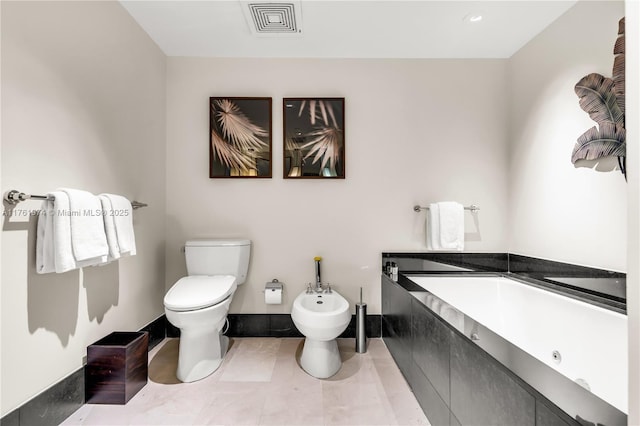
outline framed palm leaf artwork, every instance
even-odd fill
[[[345,121],[344,98],[283,98],[284,144],[283,177],[295,179],[304,178],[327,179],[345,179],[345,134],[344,125]]]
[[[209,145],[210,159],[209,174],[210,178],[272,178],[271,156],[272,136],[272,97],[211,97],[209,102],[210,118],[210,138]]]

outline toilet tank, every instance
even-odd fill
[[[198,239],[187,241],[185,245],[185,256],[188,275],[234,275],[237,279],[237,284],[240,285],[245,282],[248,269],[250,254],[251,241],[246,239]]]

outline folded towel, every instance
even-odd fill
[[[69,200],[65,192],[59,191],[54,191],[48,194],[56,200],[48,200],[43,202],[40,214],[38,220],[38,226],[36,244],[36,271],[41,274],[50,272],[63,273],[79,267],[73,254],[71,238],[71,230],[70,221],[71,213],[69,205]]]
[[[462,251],[464,248],[464,207],[460,204],[456,202],[438,202],[440,225],[440,244],[443,249],[448,250],[455,250]]]
[[[428,250],[441,250],[440,243],[440,226],[439,209],[437,203],[430,203],[428,211],[426,217],[426,232],[427,246]]]
[[[62,191],[55,191],[50,194],[55,197],[54,206],[53,229],[53,238],[55,265],[55,269],[57,273],[61,273],[76,269],[79,267],[74,256],[73,251],[71,235],[71,212],[68,195]]]
[[[116,228],[114,217],[115,213],[110,198],[103,194],[98,196],[101,203],[104,223],[105,232],[109,249],[109,256],[108,261],[116,260],[121,257],[119,244],[118,244]]]
[[[55,272],[54,254],[53,245],[53,220],[54,208],[53,201],[43,201],[41,209],[38,217],[36,241],[36,272],[40,274]]]
[[[135,237],[133,225],[133,211],[131,203],[128,199],[122,196],[113,194],[101,194],[110,200],[113,211],[113,218],[119,247],[121,255],[128,255],[132,256],[136,254],[136,250]]]
[[[79,267],[97,265],[102,263],[106,263],[109,252],[109,248],[107,242],[100,200],[94,195],[86,191],[65,188],[61,190],[66,193],[69,199],[71,240],[74,257]]]
[[[462,251],[464,248],[464,208],[460,203],[453,202],[430,203],[426,221],[427,236],[427,248],[430,250],[455,250]]]

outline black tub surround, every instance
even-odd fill
[[[386,344],[431,423],[435,425],[626,425],[626,415],[478,323],[465,319],[465,330],[460,330],[426,306],[425,299],[430,293],[410,280],[411,275],[501,275],[619,312],[625,313],[625,274],[552,262],[517,255],[494,253],[383,253],[382,263],[395,262],[399,269],[397,282],[382,274],[382,335]],[[468,324],[475,324],[483,337],[479,342],[471,339],[472,330],[466,330]]]
[[[626,274],[605,270],[574,265],[524,256],[504,253],[382,253],[382,267],[388,262],[394,262],[398,265],[400,274],[407,275],[426,273],[430,275],[455,273],[460,274],[496,273],[572,297],[626,314]]]

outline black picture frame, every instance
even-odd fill
[[[272,97],[209,97],[210,124],[209,139],[209,178],[272,178]]]
[[[345,98],[319,98],[283,98],[283,179],[345,179]]]

